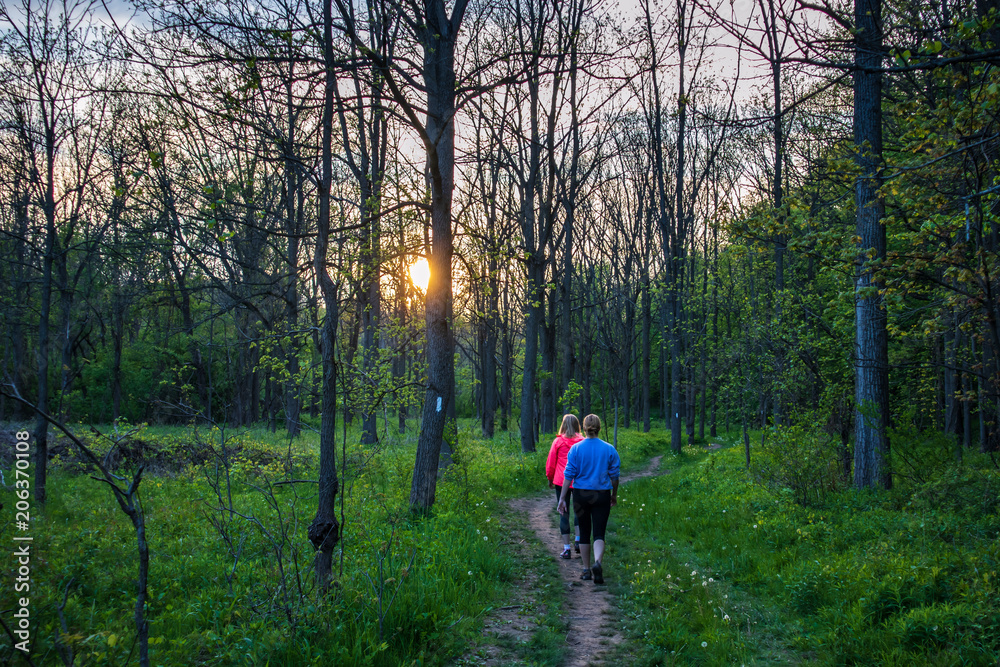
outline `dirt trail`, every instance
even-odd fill
[[[579,555],[574,553],[572,561],[557,559],[563,545],[559,535],[554,492],[549,495],[515,499],[509,505],[512,512],[527,519],[526,524],[545,549],[559,563],[560,581],[566,592],[562,617],[569,627],[565,647],[568,658],[564,664],[568,667],[581,667],[603,664],[602,657],[609,648],[620,643],[623,639],[613,615],[612,597],[606,586],[580,580],[582,565]],[[501,641],[528,641],[534,628],[532,623],[521,614],[511,613],[526,607],[537,607],[542,602],[536,599],[538,578],[529,575],[522,579],[514,596],[515,605],[500,610],[487,621],[485,631]],[[622,483],[658,474],[662,456],[653,457],[645,470],[622,477]],[[479,656],[483,665],[506,664],[491,646],[481,646]],[[605,575],[606,581],[614,580],[623,569],[613,559],[613,545],[609,545],[610,557]]]

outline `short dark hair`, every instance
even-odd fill
[[[584,433],[588,436],[593,437],[598,435],[601,429],[601,422],[599,417],[595,414],[588,414],[583,421],[583,427]]]

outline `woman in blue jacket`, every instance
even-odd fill
[[[598,415],[590,414],[583,419],[583,430],[586,437],[570,449],[564,471],[564,481],[558,507],[560,513],[568,513],[567,500],[569,490],[572,485],[575,515],[579,518],[581,554],[584,569],[580,579],[592,580],[597,584],[604,584],[602,560],[605,548],[605,533],[611,508],[617,503],[617,491],[620,473],[620,457],[613,446],[597,437],[602,426]],[[593,538],[593,566],[590,565],[591,543],[591,533]]]

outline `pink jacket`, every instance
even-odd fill
[[[579,434],[571,439],[561,435],[556,437],[552,444],[547,460],[546,467],[546,475],[550,482],[561,487],[564,480],[564,470],[566,466],[568,453],[572,446],[584,438]]]

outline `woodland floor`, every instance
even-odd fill
[[[515,499],[509,503],[510,513],[499,519],[510,534],[508,542],[514,544],[518,567],[516,585],[508,605],[494,609],[488,614],[480,640],[455,665],[513,666],[544,663],[578,667],[605,665],[604,658],[610,650],[623,642],[612,596],[605,585],[580,580],[582,565],[579,554],[574,553],[571,561],[558,558],[562,548],[553,492],[543,495]],[[661,455],[651,459],[645,470],[622,477],[622,483],[670,471],[659,471]],[[613,545],[609,544],[604,581],[613,580],[617,575],[613,555]],[[560,603],[558,596],[546,595],[556,585],[566,591]],[[538,639],[547,635],[551,640]]]

